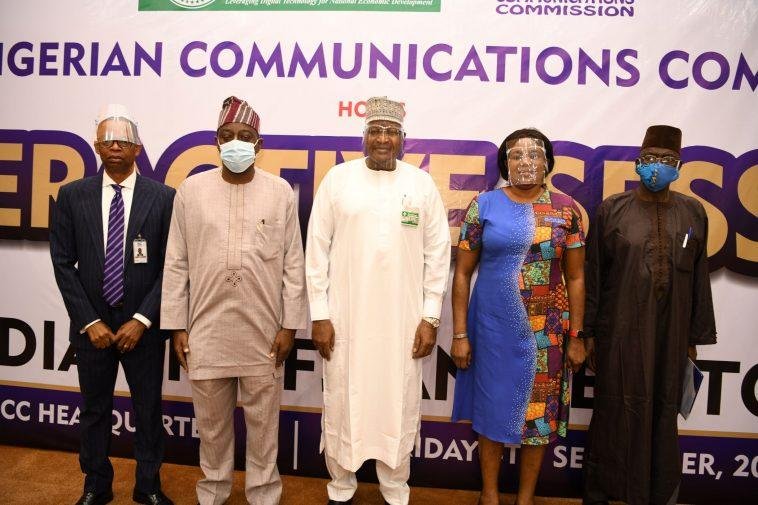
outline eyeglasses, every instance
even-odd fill
[[[101,147],[108,148],[108,149],[112,148],[115,143],[119,148],[124,150],[133,148],[137,144],[124,140],[103,140],[96,143]]]
[[[521,162],[526,159],[532,162],[542,161],[546,161],[545,154],[540,150],[530,150],[526,152],[518,150],[509,150],[507,154],[507,160],[515,162]]]
[[[403,134],[403,130],[396,127],[388,127],[376,125],[365,128],[365,134],[371,137],[378,137],[384,134],[391,138],[398,138]]]
[[[657,156],[656,155],[649,154],[640,156],[639,159],[642,164],[646,164],[661,163],[670,166],[678,168],[681,162],[680,158],[672,155]]]

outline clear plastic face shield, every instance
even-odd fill
[[[131,147],[129,145],[141,145],[141,141],[138,133],[137,125],[130,120],[124,117],[117,116],[104,119],[97,124],[96,141],[99,145],[106,147],[111,147],[114,143],[118,143],[121,148]]]
[[[363,131],[362,145],[364,154],[371,156],[372,147],[378,143],[381,146],[389,145],[394,153],[394,158],[401,159],[404,154],[404,145],[406,133],[400,125],[381,125],[372,122],[366,125]]]
[[[545,146],[542,140],[531,138],[520,138],[513,141],[507,145],[506,156],[508,171],[508,178],[507,185],[513,186],[536,185],[541,185],[544,181],[547,169],[547,162]]]

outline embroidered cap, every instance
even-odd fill
[[[219,115],[218,124],[217,128],[229,123],[241,123],[249,125],[258,132],[260,120],[259,116],[247,102],[234,96],[231,96],[224,100],[221,111]]]
[[[402,125],[406,113],[402,103],[388,99],[385,95],[381,97],[371,97],[366,102],[366,113],[365,117],[366,123],[378,120],[385,120],[397,123]]]

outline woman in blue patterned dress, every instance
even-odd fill
[[[584,308],[584,236],[579,212],[571,197],[547,190],[543,181],[554,165],[552,144],[540,131],[525,128],[512,133],[503,141],[498,153],[498,165],[507,186],[477,195],[470,205],[461,228],[452,292],[454,334],[451,354],[458,368],[452,420],[470,420],[479,437],[479,452],[483,486],[480,505],[498,504],[498,477],[504,445],[521,446],[517,505],[533,505],[535,488],[546,446],[558,436],[565,436],[568,419],[570,370],[578,370],[586,357],[581,333]],[[478,276],[469,302],[471,277],[478,264]],[[564,334],[569,336],[564,347]]]

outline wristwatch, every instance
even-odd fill
[[[440,326],[440,319],[432,317],[423,317],[422,320],[425,321],[431,325],[432,327],[437,328]]]
[[[583,330],[570,330],[569,333],[569,337],[572,338],[576,338],[583,339],[585,338],[585,334]]]

